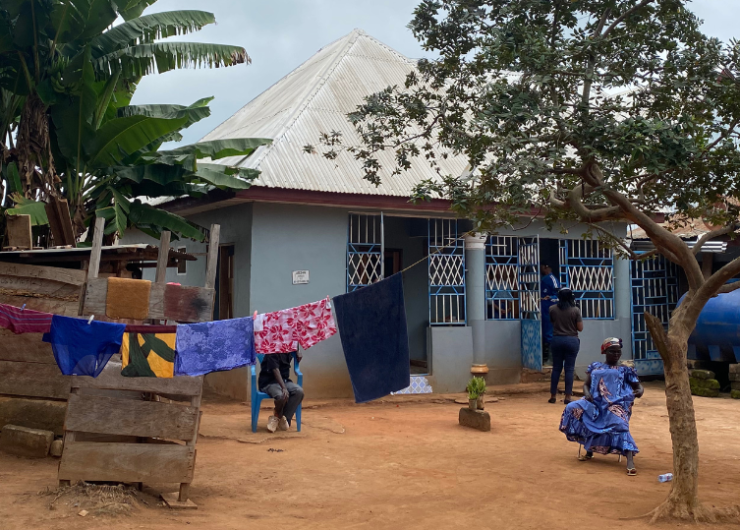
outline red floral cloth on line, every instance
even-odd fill
[[[255,344],[256,352],[260,354],[281,353],[289,353],[297,350],[299,343],[302,349],[307,349],[337,333],[337,328],[332,315],[330,301],[325,299],[320,301],[285,310],[258,315],[255,321]]]

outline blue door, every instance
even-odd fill
[[[542,325],[541,320],[539,236],[519,238],[519,276],[521,327],[521,341],[522,363],[523,367],[532,370],[541,371],[543,363],[542,354]]]

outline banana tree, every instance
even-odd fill
[[[215,21],[213,14],[200,11],[176,11],[142,16],[143,10],[157,0],[0,0],[0,118],[2,183],[7,199],[21,209],[29,207],[29,200],[43,201],[50,197],[68,198],[79,235],[89,217],[89,201],[97,191],[120,181],[118,174],[130,166],[153,166],[146,171],[149,175],[166,166],[180,166],[184,163],[174,160],[155,164],[156,152],[164,141],[179,140],[180,130],[209,114],[205,101],[190,107],[162,106],[144,108],[128,106],[141,76],[187,67],[226,67],[250,62],[244,48],[228,45],[163,41],[168,37],[194,32]],[[182,188],[201,192],[208,181],[194,175],[197,168],[191,156],[189,173],[179,177],[196,188]],[[213,168],[222,175],[219,186],[245,185],[235,170]],[[130,201],[136,197],[126,195],[128,188],[122,184],[121,196]],[[254,148],[234,146],[239,153],[247,154]],[[103,199],[101,195],[93,198],[96,205]],[[120,16],[124,22],[112,26]]]

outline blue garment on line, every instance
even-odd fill
[[[56,361],[63,375],[91,376],[96,378],[102,371],[112,356],[119,353],[126,325],[124,324],[96,321],[89,322],[85,319],[53,315],[50,331],[43,335],[43,341],[51,344]]]
[[[252,317],[234,319],[183,325],[177,326],[176,341],[175,376],[199,376],[213,372],[231,370],[242,366],[255,364],[256,360],[254,340],[253,321]]]
[[[402,275],[398,273],[386,279],[353,292],[338,296],[333,299],[343,349],[357,403],[367,402],[406,388],[410,385],[410,366],[408,334],[404,301]]]
[[[586,450],[602,454],[625,454],[629,451],[637,453],[638,449],[629,431],[629,422],[635,397],[631,384],[639,383],[639,379],[634,369],[626,366],[612,366],[599,362],[594,362],[586,370],[591,376],[590,391],[593,397],[593,403],[583,398],[567,405],[561,419],[560,429],[566,436],[568,440],[582,444]]]

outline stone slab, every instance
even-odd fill
[[[729,372],[732,374],[740,374],[740,364],[730,364],[729,367]]]
[[[21,426],[29,428],[52,431],[57,436],[62,436],[64,432],[64,421],[66,410],[66,402],[9,397],[0,397],[0,429],[8,424]]]
[[[729,374],[729,380],[735,382],[740,382],[740,372],[735,373],[731,372]]]
[[[697,379],[692,377],[690,380],[690,385],[692,389],[696,388],[700,388],[714,390],[719,390],[721,387],[719,382],[715,379]]]
[[[710,365],[707,361],[691,359],[687,360],[687,365],[690,370],[695,369],[708,369]]]
[[[478,410],[474,411],[467,408],[461,408],[459,414],[459,424],[463,426],[473,428],[482,431],[487,432],[491,430],[490,414],[487,412]]]
[[[706,397],[719,397],[719,389],[712,389],[700,387],[696,387],[691,389],[692,395]]]
[[[54,433],[50,431],[39,430],[13,425],[5,425],[0,432],[0,450],[13,455],[34,458],[45,458],[49,453],[50,446],[54,438]]]
[[[733,390],[737,390],[740,391],[740,381],[732,381],[731,383],[731,387]]]
[[[690,370],[690,377],[695,379],[706,380],[712,380],[716,378],[715,373],[709,370],[693,369],[695,370]]]

